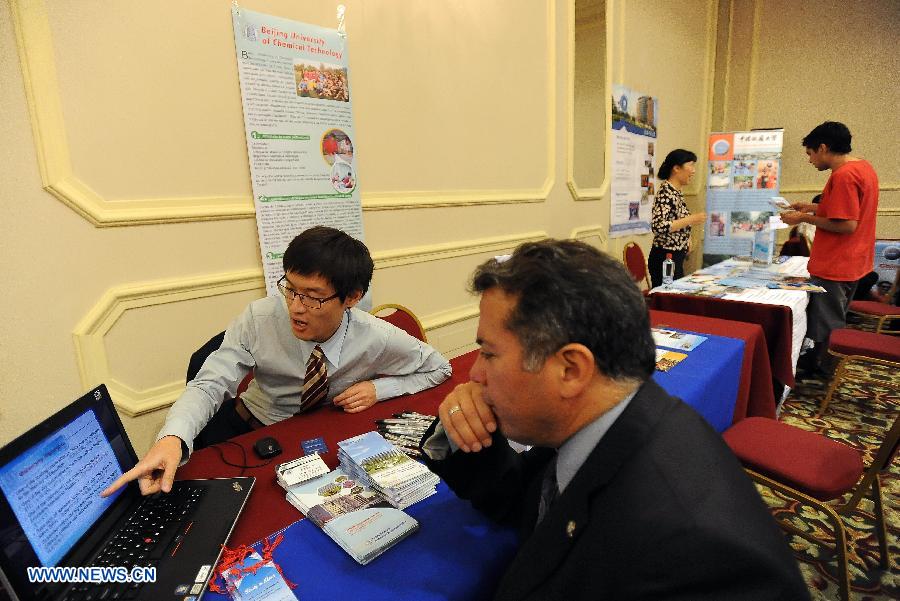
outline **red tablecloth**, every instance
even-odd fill
[[[756,324],[664,311],[650,310],[651,324],[655,327],[667,326],[677,329],[741,339],[745,342],[740,382],[735,407],[734,422],[749,416],[760,416],[774,418],[776,409],[768,351],[762,328]]]
[[[792,345],[792,312],[789,307],[688,295],[664,293],[649,296],[651,309],[757,324],[762,327],[769,357],[771,373],[780,383],[793,388],[795,385],[791,353]]]

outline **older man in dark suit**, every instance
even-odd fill
[[[481,353],[471,371],[471,382],[458,387],[441,403],[439,418],[421,444],[431,466],[458,494],[495,519],[519,526],[522,537],[520,550],[503,576],[494,599],[547,601],[588,599],[779,600],[809,599],[808,591],[783,537],[749,479],[716,432],[686,404],[670,396],[650,379],[654,366],[654,345],[642,296],[620,264],[586,244],[570,241],[546,241],[521,245],[507,261],[490,260],[476,271],[472,289],[481,294],[478,339]],[[533,445],[526,453],[515,453],[507,440]]]

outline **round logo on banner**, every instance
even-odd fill
[[[712,150],[715,155],[727,155],[730,148],[730,145],[728,141],[723,139],[720,139],[713,143]]]

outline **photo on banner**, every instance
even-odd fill
[[[888,301],[888,294],[897,279],[900,268],[900,240],[889,240],[883,239],[875,241],[875,258],[873,270],[878,276],[869,293],[874,300]]]
[[[255,206],[260,249],[268,295],[277,294],[276,283],[283,273],[282,257],[290,241],[304,230],[317,224],[341,229],[357,239],[363,240],[363,230],[346,36],[338,31],[297,22],[236,7],[232,15],[252,188]]]
[[[706,212],[707,216],[704,246],[703,266],[707,266],[732,256],[750,256],[756,233],[768,229],[770,217],[776,212],[771,198],[779,196],[783,134],[783,129],[773,129],[710,134],[708,145]]]
[[[611,136],[611,164],[612,168],[611,191],[610,237],[649,233],[653,202],[657,185],[655,161],[657,129],[658,99],[632,90],[622,85],[613,85]]]

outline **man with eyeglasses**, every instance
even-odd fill
[[[433,348],[387,322],[355,308],[367,290],[375,267],[366,245],[341,231],[318,225],[301,233],[290,243],[283,256],[284,275],[277,283],[282,296],[271,296],[252,302],[227,330],[220,348],[211,353],[194,379],[171,408],[154,445],[144,458],[102,493],[107,496],[127,482],[138,479],[143,495],[170,490],[177,466],[188,459],[198,435],[207,446],[330,403],[348,413],[361,412],[379,401],[431,388],[451,376],[450,363]],[[255,377],[240,397],[235,398],[238,385],[252,369]]]

